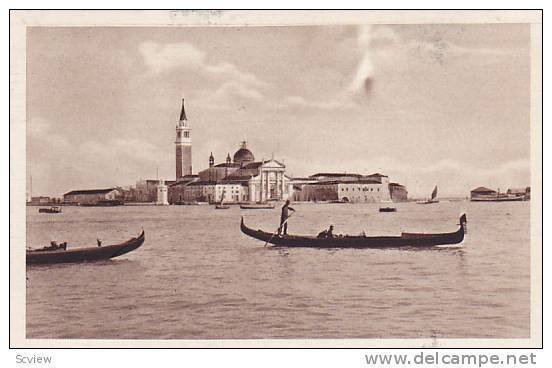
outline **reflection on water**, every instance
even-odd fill
[[[198,206],[86,208],[68,207],[59,215],[38,214],[31,206],[27,216],[27,242],[29,246],[40,246],[53,240],[68,241],[69,246],[93,246],[97,236],[106,244],[120,242],[138,234],[143,225],[147,239],[141,248],[118,259],[93,263],[34,266],[27,268],[27,337],[32,338],[97,338],[200,339],[299,338],[408,338],[529,337],[529,203],[496,203],[442,202],[431,206],[420,206],[413,203],[397,204],[398,213],[378,213],[378,205],[296,204],[297,211],[289,225],[289,232],[295,234],[316,234],[333,223],[338,234],[397,235],[402,231],[419,232],[446,232],[456,230],[460,212],[467,211],[469,232],[462,246],[421,249],[323,249],[263,247],[264,243],[241,234],[239,228],[240,216],[244,215],[248,226],[272,231],[278,226],[279,210],[247,211],[234,207],[226,211],[216,211],[210,206]]]

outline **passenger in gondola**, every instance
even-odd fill
[[[102,242],[98,237],[97,240],[97,246],[100,247],[101,247],[102,243]]]
[[[333,238],[334,236],[333,231],[334,227],[335,226],[331,225],[330,226],[326,233],[326,237],[329,238]]]
[[[317,235],[318,238],[333,238],[334,236],[333,232],[334,226],[332,225],[331,224],[328,230],[324,230]]]
[[[278,229],[278,235],[281,235],[282,229],[283,231],[283,235],[287,235],[287,220],[290,216],[289,211],[296,212],[293,208],[289,206],[290,204],[290,200],[287,200],[282,208],[281,213],[280,226]]]

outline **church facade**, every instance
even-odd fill
[[[179,122],[176,126],[176,182],[168,186],[168,203],[202,202],[217,203],[222,201],[227,202],[262,202],[270,200],[283,200],[291,198],[293,190],[290,178],[285,175],[285,165],[275,159],[256,161],[254,155],[247,147],[245,140],[232,157],[228,154],[224,162],[215,165],[215,159],[212,152],[208,160],[209,166],[196,175],[192,174],[192,149],[191,128],[185,112],[184,99],[182,103]]]

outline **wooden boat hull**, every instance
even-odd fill
[[[397,211],[396,208],[386,207],[384,208],[379,208],[379,212],[395,212]]]
[[[471,201],[474,202],[500,202],[525,201],[524,197],[520,196],[521,197],[501,197],[495,198],[497,197],[491,198],[472,198]]]
[[[242,216],[241,225],[241,231],[245,234],[256,239],[273,244],[274,246],[289,247],[335,248],[386,248],[409,247],[419,248],[424,247],[431,247],[441,245],[458,244],[462,242],[464,238],[466,222],[466,216],[465,214],[460,217],[460,227],[457,231],[450,233],[432,234],[402,233],[401,236],[380,236],[376,237],[356,236],[340,236],[329,238],[320,238],[312,236],[300,236],[292,235],[280,236],[260,230],[254,230],[246,226]]]
[[[216,204],[215,209],[228,209],[231,208],[227,205],[217,205]]]
[[[26,264],[45,264],[68,263],[94,261],[111,259],[130,252],[138,248],[144,243],[145,237],[144,231],[136,238],[132,238],[124,243],[109,245],[97,247],[78,248],[66,250],[43,251],[37,250],[28,250],[26,253]]]
[[[63,212],[60,210],[56,210],[48,208],[40,208],[38,212],[41,213],[48,213],[55,214]]]
[[[240,208],[243,209],[273,209],[276,208],[272,205],[240,205]]]

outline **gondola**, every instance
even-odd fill
[[[290,235],[280,236],[260,230],[254,230],[246,226],[242,216],[241,225],[241,230],[243,233],[261,241],[282,247],[302,247],[325,248],[386,248],[409,247],[418,248],[461,243],[464,240],[465,228],[467,222],[465,213],[460,218],[460,226],[457,231],[449,233],[437,233],[433,234],[417,233],[402,233],[401,236],[384,236],[368,237],[363,235],[359,236],[335,236],[328,238],[321,238],[314,236],[304,236]]]
[[[397,211],[395,207],[381,207],[380,209],[379,207],[379,212],[395,212]]]
[[[52,250],[47,247],[43,249],[32,249],[26,251],[26,264],[43,264],[66,263],[105,260],[123,255],[132,251],[138,248],[144,243],[145,237],[143,229],[141,233],[137,238],[132,238],[125,242],[119,244],[81,248],[70,249],[66,250],[62,248]]]

